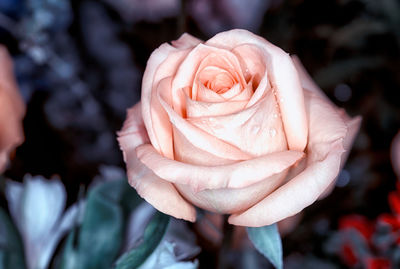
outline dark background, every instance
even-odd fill
[[[372,219],[384,212],[388,212],[387,194],[395,188],[396,179],[390,163],[390,144],[400,125],[400,1],[392,0],[303,0],[285,1],[281,0],[251,1],[217,0],[180,1],[176,0],[101,0],[97,1],[83,0],[0,0],[0,42],[6,45],[14,57],[16,74],[21,91],[27,104],[27,112],[24,122],[26,141],[17,150],[6,176],[15,180],[22,180],[25,174],[50,176],[59,175],[67,188],[69,204],[76,200],[80,186],[87,186],[103,165],[125,167],[116,140],[116,133],[122,126],[126,110],[140,99],[141,78],[151,52],[161,44],[176,39],[185,32],[206,40],[219,31],[235,28],[246,28],[263,37],[292,54],[297,54],[314,79],[334,103],[343,108],[352,116],[359,115],[363,117],[361,129],[344,170],[338,180],[338,186],[329,197],[306,209],[303,219],[295,231],[284,239],[285,256],[297,255],[331,261],[340,265],[340,261],[326,254],[322,246],[330,231],[336,229],[338,219],[345,214],[358,213]]]

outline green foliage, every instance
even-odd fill
[[[256,249],[268,259],[275,267],[279,269],[283,268],[283,259],[282,244],[278,229],[276,224],[271,225],[257,228],[248,227],[247,231],[249,238],[252,242]]]
[[[20,237],[17,231],[12,222],[4,210],[0,207],[0,269],[22,269],[26,268],[24,257],[24,253],[23,248]]]
[[[115,265],[115,269],[125,269],[136,268],[142,264],[153,252],[161,241],[167,229],[169,221],[169,216],[159,212],[157,212],[148,225],[145,230],[143,238],[143,242],[138,246],[134,248],[120,257],[117,261]]]

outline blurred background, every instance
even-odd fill
[[[310,263],[328,268],[347,267],[346,263],[329,250],[336,244],[331,239],[344,215],[359,214],[372,221],[384,212],[390,212],[387,195],[396,188],[396,179],[390,161],[390,143],[400,126],[400,0],[291,0],[145,0],[0,0],[0,43],[8,47],[13,57],[18,84],[27,105],[27,111],[24,123],[26,142],[17,149],[5,176],[21,182],[25,174],[51,176],[58,175],[66,186],[69,204],[76,201],[80,188],[88,186],[104,165],[124,168],[122,156],[116,141],[116,133],[122,126],[126,110],[140,99],[142,75],[151,52],[161,44],[176,39],[185,31],[205,41],[220,31],[236,28],[244,28],[262,36],[291,54],[297,55],[317,83],[335,104],[344,108],[351,116],[362,115],[363,122],[348,161],[338,179],[336,188],[330,196],[306,209],[298,227],[283,239],[283,248],[287,266],[303,266]],[[208,251],[206,246],[201,246],[203,250],[199,260],[212,256],[212,249]],[[1,197],[1,205],[5,205],[5,199]]]

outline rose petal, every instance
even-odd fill
[[[246,210],[257,203],[281,185],[287,173],[288,168],[281,172],[268,177],[249,186],[241,188],[233,188],[209,189],[198,192],[188,185],[175,184],[176,187],[183,196],[189,201],[195,205],[206,210],[222,214],[230,214]]]
[[[339,173],[342,155],[345,151],[343,147],[343,142],[347,134],[347,128],[338,112],[327,102],[323,99],[310,92],[305,94],[306,106],[308,110],[310,135],[309,142],[307,149],[307,165],[304,171],[299,174],[259,203],[246,211],[241,213],[232,215],[229,219],[230,223],[236,225],[250,226],[254,227],[268,225],[274,223],[299,212],[304,208],[314,202],[330,185],[335,179]]]
[[[188,185],[196,192],[206,189],[233,188],[242,188],[253,184],[270,176],[281,172],[291,166],[303,156],[303,152],[293,151],[274,152],[257,158],[227,165],[215,166],[209,166],[193,165],[180,162],[166,158],[161,155],[149,144],[145,144],[136,148],[137,155],[141,162],[143,163],[157,175],[162,178],[173,183]]]
[[[213,102],[224,102],[226,101],[222,96],[215,92],[211,90],[206,87],[201,83],[195,83],[198,84],[194,87],[197,87],[197,99],[195,100],[199,101],[212,103]]]
[[[238,101],[218,102],[212,103],[208,102],[194,101],[189,98],[186,99],[187,111],[187,118],[217,116],[231,114],[240,111],[244,109],[248,101]]]
[[[288,143],[290,149],[303,151],[306,145],[308,133],[307,126],[307,118],[305,110],[303,91],[300,81],[292,60],[289,55],[279,48],[273,45],[264,39],[245,30],[240,30],[237,29],[221,33],[216,35],[205,43],[206,45],[223,47],[224,48],[234,48],[245,43],[256,45],[268,55],[267,67],[271,84],[276,91],[281,112],[285,131]]]
[[[263,200],[242,213],[231,215],[228,220],[230,224],[251,227],[259,227],[272,224],[298,213],[303,209],[313,203],[327,187],[331,181],[335,179],[340,169],[340,159],[343,152],[342,141],[338,139],[337,143],[333,144],[327,156],[323,159],[308,166],[306,170],[301,173],[296,177],[269,195]]]
[[[169,119],[173,126],[181,132],[188,140],[191,143],[196,147],[212,154],[218,157],[226,159],[235,160],[245,160],[250,158],[251,156],[243,152],[239,149],[229,144],[222,141],[198,128],[191,124],[186,120],[179,115],[164,101],[167,97],[162,96],[166,93],[159,91],[159,100],[162,106],[168,114]]]
[[[192,48],[201,43],[203,43],[203,41],[189,34],[185,33],[183,33],[180,37],[180,38],[176,40],[171,42],[171,43],[174,47],[179,49],[183,49],[183,50]]]
[[[229,164],[237,161],[229,159],[222,158],[201,149],[192,144],[177,128],[173,127],[174,145],[174,160],[185,163],[199,165],[218,165]]]
[[[164,132],[168,129],[168,121],[162,121],[165,117],[165,113],[162,108],[158,103],[158,98],[154,98],[154,93],[160,82],[162,80],[175,74],[178,66],[188,53],[188,50],[179,50],[166,43],[164,43],[152,53],[147,63],[146,69],[143,76],[142,85],[142,95],[141,99],[143,120],[146,127],[149,138],[152,143],[157,150],[166,156],[171,157],[173,156],[172,147],[172,138],[168,132]],[[161,128],[155,123],[162,123]]]
[[[183,107],[182,103],[183,101],[180,97],[179,93],[176,92],[185,87],[192,87],[202,69],[208,66],[216,66],[229,71],[232,73],[237,72],[242,85],[246,85],[244,78],[239,71],[241,71],[240,65],[235,55],[229,51],[201,44],[199,44],[192,50],[182,62],[172,82],[172,99],[174,106],[174,110],[183,115],[179,108]],[[195,92],[193,96],[197,95]]]
[[[271,91],[268,91],[264,97],[257,103],[251,107],[236,113],[214,117],[207,117],[189,118],[186,120],[221,141],[226,142],[253,156],[259,156],[273,152],[282,151],[287,149],[287,143],[278,108],[276,104],[275,97]]]
[[[139,102],[131,108],[127,110],[127,117],[121,130],[121,131],[117,132],[118,140],[121,149],[124,155],[124,159],[126,162],[125,153],[126,151],[135,149],[139,145],[150,142],[144,125],[142,116],[141,107],[141,102]]]
[[[129,184],[136,189],[139,195],[152,205],[158,210],[164,213],[180,219],[184,219],[193,222],[195,221],[196,215],[195,208],[184,199],[181,196],[172,184],[158,177],[139,160],[134,150],[126,151],[127,161],[127,171]]]

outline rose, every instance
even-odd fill
[[[22,128],[22,119],[25,113],[25,106],[18,91],[13,72],[13,66],[12,61],[6,49],[0,45],[0,125],[0,172],[3,172],[7,162],[9,154],[17,145],[21,144],[24,138]]]
[[[230,214],[229,222],[236,225],[251,226],[261,226],[274,223],[297,213],[320,197],[332,187],[346,156],[345,151],[349,149],[360,123],[360,117],[352,119],[332,104],[312,81],[296,58],[292,58],[283,51],[262,38],[244,30],[231,30],[217,35],[204,43],[186,33],[171,44],[162,44],[150,57],[143,77],[141,101],[128,111],[127,117],[118,139],[126,162],[129,182],[141,196],[159,210],[174,217],[194,221],[196,216],[194,206],[219,213]]]

